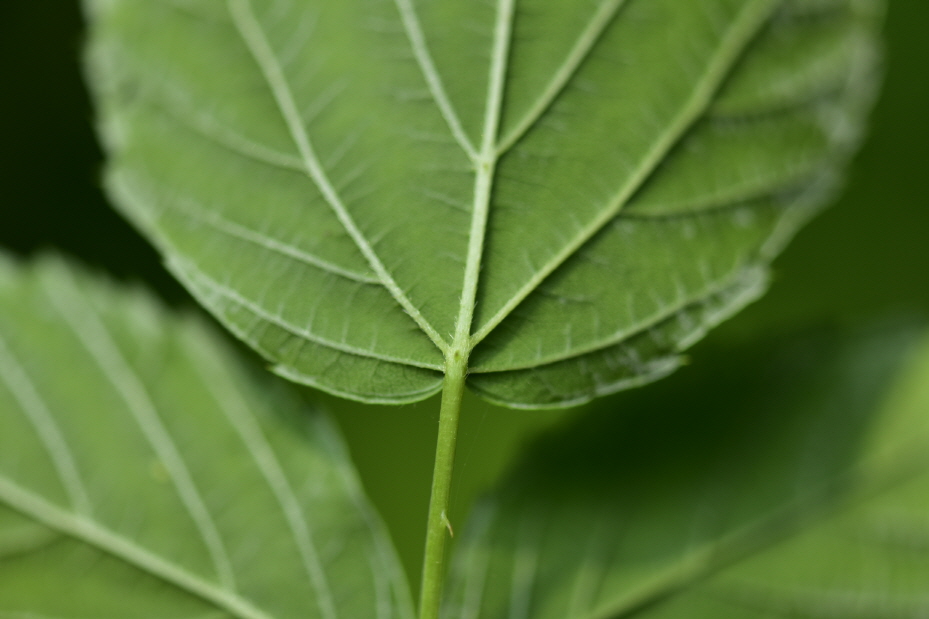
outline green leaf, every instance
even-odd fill
[[[872,90],[879,0],[646,0],[457,2],[453,0],[87,0],[91,34],[90,71],[110,160],[108,183],[116,204],[155,241],[178,277],[226,326],[270,360],[281,375],[345,396],[376,402],[414,401],[439,391],[447,357],[470,358],[468,385],[489,399],[515,406],[555,406],[574,403],[665,375],[679,364],[679,352],[765,290],[767,263],[833,188],[839,166],[855,143]]]
[[[516,473],[479,507],[458,544],[445,617],[452,619],[623,619],[759,619],[771,617],[837,618],[916,617],[927,613],[929,456],[929,339],[910,330],[898,330],[846,340],[820,333],[744,351],[721,349],[714,364],[705,359],[650,394],[648,389],[604,404],[593,414],[535,446]]]
[[[220,618],[258,619],[364,617],[413,617],[407,587],[385,530],[364,497],[341,441],[327,419],[231,361],[235,355],[196,319],[171,317],[148,297],[99,283],[47,258],[28,270],[3,261],[0,269],[0,616],[72,618]]]

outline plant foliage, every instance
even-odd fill
[[[366,402],[405,402],[438,392],[449,353],[468,358],[468,385],[489,399],[519,407],[572,404],[664,375],[679,364],[679,352],[765,289],[767,262],[824,198],[850,145],[855,144],[872,87],[877,2],[841,0],[642,0],[481,2],[200,0],[135,2],[90,0],[91,67],[110,164],[109,185],[116,203],[155,241],[180,279],[225,325],[274,363],[278,374]]]
[[[445,619],[769,617],[772,613],[822,617],[919,616],[925,609],[925,510],[929,489],[929,339],[911,330],[894,330],[852,339],[821,335],[720,353],[729,360],[673,382],[671,390],[624,400],[626,415],[616,416],[616,402],[537,443],[514,474],[476,509],[459,540]],[[227,617],[246,619],[413,617],[409,590],[383,527],[365,500],[336,432],[322,416],[282,388],[228,360],[232,352],[196,319],[173,316],[142,294],[106,285],[47,258],[29,269],[4,262],[0,277],[0,552],[0,615],[14,617],[178,618]]]
[[[109,162],[106,183],[117,206],[155,243],[176,275],[220,322],[291,380],[365,402],[403,404],[443,391],[419,619],[490,619],[711,619],[916,617],[926,615],[929,475],[929,342],[924,328],[894,326],[853,334],[832,330],[719,348],[709,361],[668,381],[667,388],[613,396],[537,441],[460,527],[444,598],[442,590],[451,468],[464,383],[486,399],[525,409],[579,403],[663,376],[681,364],[681,352],[766,289],[769,261],[827,198],[858,138],[874,89],[880,0],[494,0],[84,0],[91,32],[87,66]],[[412,588],[332,424],[294,388],[247,367],[201,320],[165,309],[143,292],[101,281],[53,257],[27,265],[0,260],[0,618],[413,619]]]
[[[0,616],[110,619],[215,616],[257,619],[413,616],[408,589],[383,527],[367,503],[336,432],[323,415],[228,359],[235,354],[197,320],[169,315],[146,295],[105,286],[55,260],[45,260],[27,270],[5,261],[0,265],[0,494]]]

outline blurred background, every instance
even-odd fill
[[[916,0],[891,0],[886,26],[886,71],[884,88],[873,115],[870,134],[848,174],[848,182],[838,201],[799,235],[774,266],[774,283],[769,295],[717,330],[690,352],[692,365],[702,364],[705,373],[725,346],[747,346],[762,332],[766,339],[810,326],[853,327],[895,317],[929,316],[929,36],[929,3]],[[81,77],[82,24],[78,0],[2,0],[0,12],[0,245],[21,257],[54,249],[121,280],[142,283],[173,305],[194,308],[193,302],[162,268],[155,251],[110,209],[100,189],[101,154],[93,136],[93,115]],[[359,405],[309,393],[309,398],[321,399],[335,412],[369,492],[388,524],[413,582],[417,581],[428,497],[438,409],[437,400],[396,408]],[[553,425],[566,422],[583,411],[509,411],[468,398],[463,416],[451,521],[461,523],[472,500],[498,477],[528,438]],[[643,389],[636,402],[669,382],[689,380],[686,366],[675,377]],[[630,398],[621,394],[597,405],[623,410]]]

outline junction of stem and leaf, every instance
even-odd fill
[[[450,534],[450,527],[447,517],[460,410],[467,372],[468,355],[457,350],[449,352],[443,389],[432,487],[428,517],[424,559],[421,586],[420,619],[437,617],[441,601],[442,583],[444,576],[445,547]]]
[[[467,140],[461,145],[472,160],[475,176],[471,222],[459,309],[453,343],[445,350],[445,369],[433,480],[428,517],[420,598],[420,619],[438,619],[444,575],[445,546],[451,531],[447,515],[458,424],[469,359],[474,343],[471,333],[494,178],[500,154],[498,138],[508,54],[512,35],[515,0],[503,0],[498,3],[488,83],[488,90],[480,148],[477,153]],[[429,84],[437,101],[446,100],[439,81]],[[450,127],[458,138],[461,134],[455,131],[457,122],[450,122]],[[408,29],[418,30],[418,26],[407,21]]]

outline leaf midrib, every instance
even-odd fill
[[[468,357],[474,345],[471,334],[474,313],[493,187],[499,155],[496,147],[504,96],[504,90],[510,45],[513,37],[513,24],[516,0],[498,0],[488,83],[488,89],[482,133],[481,151],[475,161],[476,171],[474,190],[474,201],[464,277],[454,344],[455,351],[464,358]]]
[[[452,356],[465,357],[553,273],[617,215],[696,120],[706,111],[719,87],[740,54],[762,26],[776,4],[775,0],[755,0],[736,17],[675,120],[650,150],[610,204],[526,282],[491,318],[472,334],[484,244],[498,159],[535,124],[578,70],[624,4],[624,0],[608,0],[600,5],[554,76],[517,125],[502,140],[498,138],[509,49],[512,40],[515,0],[498,0],[481,142],[479,151],[468,138],[432,58],[415,8],[411,0],[395,0],[395,5],[414,56],[433,99],[454,139],[473,164],[474,172],[472,215],[457,319],[451,342],[442,337],[402,290],[355,223],[319,161],[284,72],[248,0],[226,0],[233,23],[271,91],[298,150],[304,171],[313,181],[376,274],[380,283],[448,360]]]
[[[684,105],[668,129],[652,147],[635,171],[621,188],[611,203],[558,252],[491,317],[472,335],[472,347],[482,341],[559,267],[563,264],[606,225],[616,217],[631,198],[654,172],[670,150],[680,141],[694,122],[702,116],[711,104],[713,97],[738,58],[764,25],[777,4],[777,0],[755,0],[746,7],[733,22]]]
[[[410,0],[395,0],[412,50],[432,96],[453,136],[474,166],[475,178],[473,193],[472,217],[461,298],[452,349],[445,351],[447,359],[452,353],[467,358],[480,340],[471,334],[493,186],[498,161],[541,117],[579,68],[626,0],[609,0],[600,7],[573,47],[567,58],[543,92],[512,131],[502,139],[498,139],[504,99],[505,80],[510,46],[514,36],[515,0],[498,0],[491,57],[480,153],[476,149],[464,131],[459,117],[446,92],[443,80],[434,63],[415,9]]]
[[[559,67],[541,94],[511,130],[501,138],[497,150],[497,155],[501,156],[511,148],[539,121],[581,66],[628,0],[605,0],[599,7],[571,49],[566,59]]]

